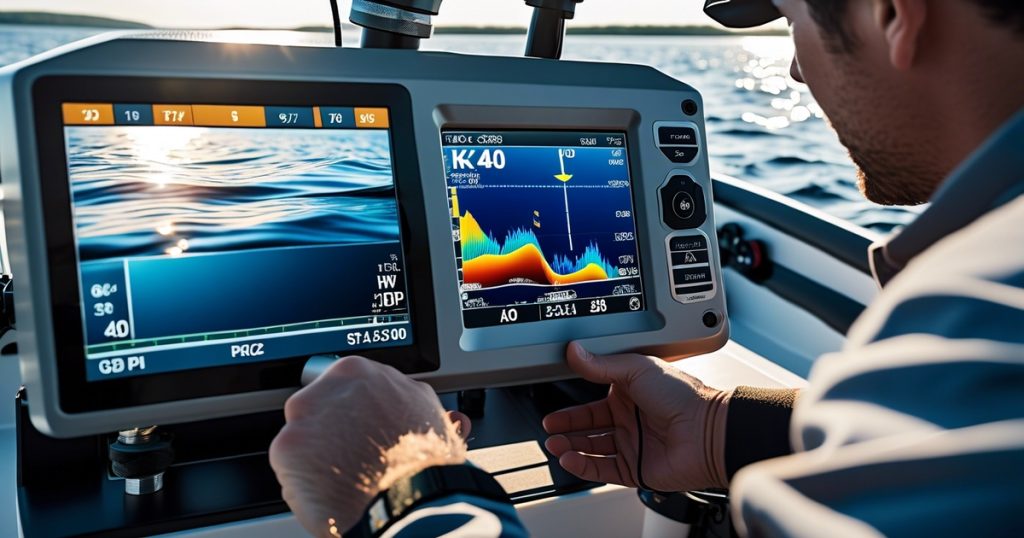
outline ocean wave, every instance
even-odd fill
[[[69,149],[69,166],[81,258],[88,261],[123,257],[195,254],[268,248],[375,242],[398,239],[399,229],[387,131],[295,131],[223,129],[176,127],[73,127],[66,129]]]

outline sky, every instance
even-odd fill
[[[157,27],[196,28],[235,27],[239,26],[289,28],[301,26],[328,26],[331,21],[329,0],[0,0],[0,11],[46,11],[92,15],[139,21]],[[701,0],[586,0],[577,6],[576,25],[642,24],[665,25],[712,25],[712,21],[701,13]],[[439,18],[435,18],[435,25],[479,25],[528,26],[532,11],[522,0],[444,0]],[[351,0],[339,0],[340,8],[346,21]]]

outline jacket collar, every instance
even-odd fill
[[[1024,193],[1024,109],[1021,109],[946,179],[933,197],[930,206],[912,223],[894,237],[874,244],[868,249],[872,272],[879,285],[884,286],[915,257],[945,237],[965,227],[986,213],[1001,206]]]

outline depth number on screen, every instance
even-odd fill
[[[458,149],[452,151],[452,170],[474,170],[478,168],[491,169],[496,169],[500,170],[505,168],[507,164],[506,156],[503,150],[498,149],[494,150],[486,149],[481,152],[477,156],[477,150],[473,149]]]
[[[351,346],[402,341],[408,339],[408,330],[405,328],[393,328],[391,329],[379,329],[357,332],[352,332],[347,335],[347,343]]]

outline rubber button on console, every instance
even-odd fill
[[[673,267],[685,265],[704,264],[709,263],[709,255],[707,250],[694,250],[696,251],[675,252],[671,253],[671,258]]]
[[[684,237],[675,237],[671,239],[669,247],[670,251],[675,252],[698,250],[705,250],[709,248],[707,242],[703,236],[686,236]]]
[[[677,217],[684,220],[692,218],[696,205],[691,194],[684,191],[676,193],[673,199],[672,207]]]
[[[673,276],[676,286],[682,286],[691,284],[708,283],[712,282],[711,271],[709,267],[702,267],[698,268],[678,269],[673,270]]]
[[[699,228],[707,220],[707,211],[703,189],[690,177],[686,175],[678,175],[671,178],[666,186],[661,188],[660,193],[663,211],[663,218],[666,225],[677,230]],[[692,250],[690,249],[677,249],[673,247],[672,250]]]
[[[697,140],[696,131],[690,127],[681,127],[665,126],[658,129],[659,145],[663,146],[682,145],[697,145]]]
[[[675,163],[683,164],[692,162],[696,157],[698,153],[698,146],[681,146],[679,147],[661,147],[661,149],[665,155],[670,160]]]

